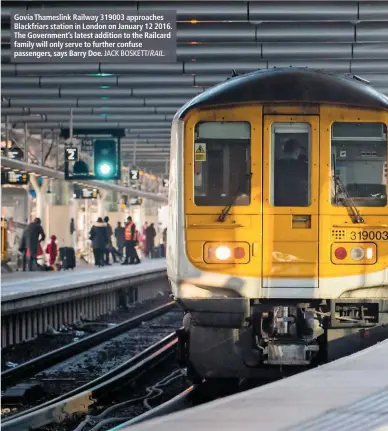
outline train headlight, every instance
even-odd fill
[[[247,264],[250,260],[250,247],[249,243],[243,242],[224,241],[220,242],[205,242],[203,250],[203,258],[205,263],[212,264]]]
[[[365,252],[363,248],[359,247],[353,247],[351,250],[351,257],[352,259],[357,261],[362,260],[365,256]]]
[[[230,259],[231,255],[231,251],[229,247],[225,246],[218,246],[215,251],[215,255],[217,259],[222,261]]]
[[[366,251],[366,258],[370,260],[373,259],[374,255],[373,249],[372,247],[368,247]]]

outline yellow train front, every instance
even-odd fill
[[[168,274],[175,297],[185,311],[184,330],[180,335],[181,353],[193,375],[207,378],[254,377],[280,366],[307,366],[325,357],[327,339],[358,328],[374,326],[388,321],[388,247],[387,156],[388,99],[359,77],[342,77],[314,70],[289,68],[259,71],[233,78],[206,91],[185,105],[175,117],[172,128],[170,187],[170,213],[167,259]]]

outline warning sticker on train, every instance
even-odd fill
[[[196,143],[195,146],[195,161],[198,162],[206,162],[206,144],[200,143]]]

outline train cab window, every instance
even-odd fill
[[[310,124],[306,123],[274,123],[272,126],[272,140],[271,151],[272,169],[271,192],[271,205],[278,207],[308,207],[311,202],[310,178],[311,140]]]
[[[332,174],[331,195],[332,204],[336,206],[346,206],[350,196],[354,205],[362,207],[381,207],[387,205],[387,127],[382,123],[334,123],[331,132],[331,170]]]
[[[251,130],[250,123],[244,122],[201,122],[196,125],[195,130],[194,155],[194,203],[199,206],[222,206],[232,203],[233,198],[237,197],[234,203],[238,206],[245,206],[250,204],[250,150]]]

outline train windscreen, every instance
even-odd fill
[[[250,204],[250,183],[248,174],[250,173],[250,150],[251,136],[250,123],[244,122],[201,122],[196,125],[195,131],[194,152],[194,203],[199,206],[222,206],[230,204],[235,197],[234,206],[245,206]]]
[[[339,178],[355,205],[362,207],[382,207],[387,205],[387,127],[381,123],[334,123],[332,127],[331,144],[332,163],[336,170],[335,175]],[[339,192],[332,183],[332,204],[336,206],[342,206],[344,201]]]

